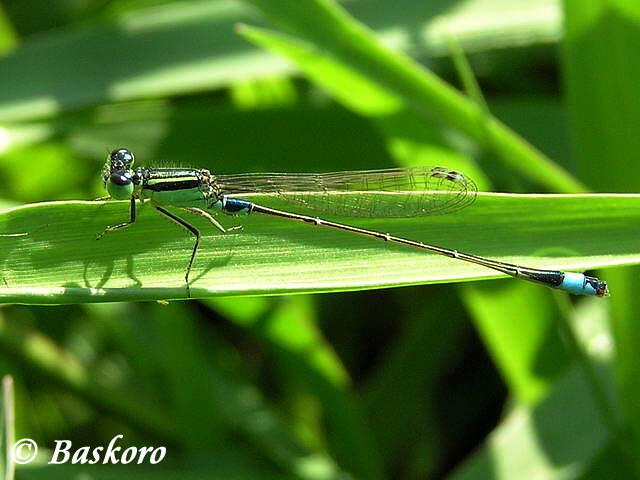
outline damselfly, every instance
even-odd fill
[[[185,280],[189,297],[189,277],[200,242],[200,230],[164,207],[171,206],[205,218],[222,232],[228,232],[207,210],[215,209],[228,214],[263,214],[341,230],[425,250],[429,252],[480,265],[514,277],[538,283],[579,295],[608,296],[607,282],[585,274],[524,267],[396,236],[315,217],[315,213],[329,215],[359,217],[413,217],[452,212],[467,206],[476,198],[476,185],[460,172],[442,167],[428,168],[405,168],[313,174],[258,174],[214,175],[205,169],[177,168],[132,168],[134,157],[128,149],[116,149],[109,154],[103,172],[104,185],[111,198],[130,201],[130,217],[127,222],[108,226],[101,235],[130,226],[136,221],[136,201],[149,201],[158,212],[189,231],[196,239],[187,265]],[[248,195],[263,193],[274,195],[297,210],[308,214],[273,208],[248,200]]]

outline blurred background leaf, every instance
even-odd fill
[[[568,0],[565,3],[567,35],[563,58],[569,117],[576,157],[579,161],[582,177],[599,190],[637,191],[640,185],[638,164],[632,160],[637,154],[640,144],[633,127],[640,121],[640,102],[634,80],[640,75],[640,59],[633,53],[640,44],[640,5],[636,2],[617,0],[595,2],[589,5]],[[627,422],[625,426],[630,436],[630,450],[636,450],[640,445],[640,412],[637,400],[640,393],[637,380],[640,370],[636,354],[636,346],[640,338],[640,329],[637,324],[637,298],[627,285],[637,277],[638,269],[632,268],[612,272],[613,284],[621,286],[620,295],[612,304],[612,324],[618,355],[616,369],[619,393]],[[636,475],[640,470],[640,463],[634,454]]]

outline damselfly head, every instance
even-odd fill
[[[105,187],[112,198],[119,199],[126,199],[131,197],[134,188],[133,183],[133,173],[131,168],[134,162],[134,155],[128,150],[124,148],[112,150],[109,154],[103,170],[103,180]]]
[[[108,155],[102,172],[103,182],[106,186],[109,181],[111,175],[115,173],[122,173],[131,171],[134,160],[133,154],[128,149],[120,148],[111,151]]]

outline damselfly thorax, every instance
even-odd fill
[[[134,195],[143,200],[149,200],[152,204],[169,206],[186,207],[197,207],[205,209],[211,208],[220,198],[220,193],[209,170],[205,169],[164,168],[157,169],[138,168],[134,172],[134,183],[137,179],[138,184],[134,190]]]

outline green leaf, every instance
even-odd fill
[[[161,2],[165,5],[155,5],[151,2],[123,2],[98,22],[94,20],[89,27],[79,28],[74,25],[45,32],[22,45],[5,58],[0,59],[0,70],[8,73],[0,77],[0,116],[3,121],[31,119],[70,109],[116,100],[126,100],[171,95],[214,89],[251,76],[267,76],[292,70],[283,61],[244,42],[233,33],[233,25],[239,21],[255,21],[254,13],[239,1],[221,1]],[[381,38],[399,48],[410,49],[417,55],[447,54],[442,39],[443,30],[454,34],[466,48],[476,51],[557,40],[558,34],[555,0],[537,0],[533,5],[518,5],[507,18],[500,17],[505,7],[481,0],[442,13],[442,7],[420,5],[403,0],[400,5],[383,2],[352,2],[347,4],[355,16],[376,27]],[[4,28],[0,17],[0,50],[11,47],[14,41],[10,25]],[[44,15],[32,7],[19,10],[15,15]],[[477,11],[483,11],[482,23],[477,21]],[[417,33],[423,41],[413,42]]]
[[[575,368],[557,386],[553,394],[534,409],[519,407],[509,414],[492,434],[485,447],[468,462],[456,475],[452,476],[452,480],[484,480],[489,479],[532,478],[550,480],[575,478],[586,469],[599,453],[610,447],[610,437],[598,414],[597,408],[589,394],[588,384]]]
[[[408,470],[407,458],[418,456],[420,473],[411,478],[427,478],[437,470],[439,460],[445,457],[448,445],[447,438],[442,422],[443,410],[440,406],[443,393],[440,389],[444,371],[448,372],[463,357],[465,339],[471,329],[466,317],[462,313],[462,305],[452,300],[452,295],[438,295],[436,291],[427,293],[417,287],[394,291],[399,308],[395,317],[388,322],[401,329],[397,337],[392,335],[393,342],[376,363],[377,368],[368,376],[366,384],[362,388],[362,404],[372,422],[371,428],[388,472],[401,465]],[[471,415],[479,407],[465,407],[465,413]]]
[[[279,25],[296,37],[290,37],[267,30],[243,26],[240,32],[253,42],[290,59],[322,86],[331,83],[326,75],[336,70],[341,73],[350,72],[351,89],[332,88],[332,93],[340,92],[339,100],[349,96],[357,98],[362,90],[365,97],[370,97],[372,88],[377,95],[384,88],[388,98],[374,104],[376,112],[396,109],[399,101],[426,117],[428,121],[454,128],[480,144],[491,149],[510,168],[552,189],[576,192],[584,191],[584,187],[567,172],[557,165],[495,118],[486,116],[482,108],[462,95],[430,71],[426,70],[403,54],[391,51],[382,45],[367,28],[352,18],[334,2],[317,0],[293,3],[281,0],[244,0],[259,8]]]
[[[577,0],[564,0],[567,38],[564,53],[565,81],[568,97],[571,126],[579,168],[588,184],[602,190],[635,192],[640,189],[640,165],[634,161],[640,148],[640,139],[635,128],[640,123],[640,99],[638,95],[637,80],[640,75],[640,58],[637,53],[640,42],[640,3],[633,0],[603,0],[588,2]],[[619,394],[626,416],[625,424],[631,433],[636,451],[640,446],[640,384],[637,380],[640,373],[640,364],[637,359],[637,346],[640,341],[640,327],[637,321],[638,296],[632,287],[638,275],[638,269],[625,269],[611,273],[612,285],[617,286],[619,293],[612,303],[613,323],[617,349]],[[640,461],[636,459],[636,470],[640,472]]]
[[[574,364],[555,384],[545,399],[534,406],[517,405],[491,434],[482,449],[475,454],[452,476],[450,480],[484,480],[489,479],[532,478],[544,480],[628,478],[636,478],[631,473],[629,456],[625,456],[618,441],[622,436],[603,416],[591,382],[582,365]],[[597,373],[599,379],[610,395],[613,385],[612,339],[606,323],[606,305],[593,298],[581,304],[574,312],[571,321],[589,356],[587,360]],[[613,472],[626,472],[615,476]]]
[[[6,13],[4,6],[0,5],[0,54],[4,54],[14,48],[17,42],[17,36],[13,26],[11,22]]]
[[[0,61],[0,70],[8,73],[0,78],[0,115],[4,121],[22,120],[51,115],[62,111],[109,101],[153,97],[206,90],[229,84],[234,79],[265,71],[264,54],[257,52],[233,34],[233,23],[240,18],[247,18],[247,8],[235,2],[201,2],[178,2],[159,7],[140,10],[117,20],[85,28],[69,28],[44,35],[25,44]],[[270,59],[269,64],[282,72],[284,64]]]
[[[312,46],[291,40],[283,36],[249,27],[243,27],[239,30],[251,40],[264,47],[283,54],[295,62],[298,67],[342,104],[358,114],[369,117],[378,126],[387,142],[389,151],[398,163],[413,166],[419,165],[426,161],[432,164],[441,163],[463,171],[472,176],[483,187],[486,183],[479,168],[454,149],[451,141],[447,141],[447,132],[439,126],[426,122],[425,118],[407,106],[394,92],[359,73],[349,65],[319,51]]]
[[[499,288],[491,288],[487,285],[469,285],[462,289],[465,302],[473,315],[477,329],[511,391],[522,404],[534,404],[545,396],[557,378],[566,368],[570,360],[569,355],[563,345],[557,330],[555,320],[559,314],[545,291],[525,282],[501,282]],[[529,308],[531,304],[536,305],[535,309]]]
[[[375,479],[381,478],[379,454],[373,445],[371,434],[360,410],[352,395],[350,378],[336,355],[315,324],[315,313],[311,297],[298,296],[274,303],[272,308],[251,316],[252,308],[260,308],[261,301],[256,303],[256,298],[239,299],[235,298],[218,298],[210,300],[210,304],[229,314],[231,321],[251,329],[251,333],[264,343],[264,348],[274,357],[277,369],[284,378],[282,383],[296,401],[317,399],[320,407],[321,419],[327,426],[327,442],[332,455],[344,470],[351,472],[359,478]],[[314,408],[304,408],[297,416],[313,416]],[[249,312],[241,308],[248,302]],[[322,439],[324,429],[317,433]]]
[[[35,378],[45,378],[53,384],[61,386],[67,391],[72,392],[105,414],[124,419],[128,424],[152,437],[166,442],[175,439],[174,427],[157,421],[158,418],[163,418],[162,411],[157,405],[129,391],[122,390],[112,391],[112,395],[105,395],[103,385],[92,376],[92,372],[72,353],[59,347],[50,338],[31,328],[24,328],[0,315],[0,346],[2,350],[29,368]]]
[[[19,303],[59,303],[186,298],[184,275],[194,239],[149,208],[142,208],[137,224],[126,230],[109,233],[98,242],[95,237],[107,226],[128,219],[128,202],[53,202],[24,206],[0,214],[1,232],[29,232],[25,237],[0,237],[0,259],[4,286],[0,288],[0,301]],[[339,291],[427,283],[438,283],[501,276],[484,268],[345,232],[255,214],[244,219],[244,230],[221,234],[197,217],[191,221],[205,233],[193,270],[191,290],[194,297]],[[427,218],[350,220],[354,224],[468,252],[537,267],[579,269],[639,263],[640,195],[527,195],[481,194],[474,206],[454,214]],[[220,219],[229,227],[241,221],[240,217]]]
[[[570,120],[580,170],[587,182],[605,191],[637,191],[640,185],[638,178],[640,167],[628,159],[640,152],[640,136],[636,135],[636,126],[640,121],[640,98],[638,94],[637,80],[640,76],[640,59],[637,54],[640,37],[640,3],[632,0],[600,0],[586,3],[579,0],[566,0],[567,37],[565,62]]]
[[[453,143],[448,137],[452,137],[451,132],[439,125],[428,122],[422,115],[406,105],[399,96],[389,89],[360,73],[350,65],[324,53],[313,46],[264,30],[243,26],[239,31],[255,43],[289,58],[307,75],[343,105],[358,114],[370,118],[381,131],[390,151],[397,163],[414,166],[422,164],[425,160],[431,163],[442,163],[461,170],[472,176],[480,185],[485,185],[484,176],[478,167],[453,148]]]

